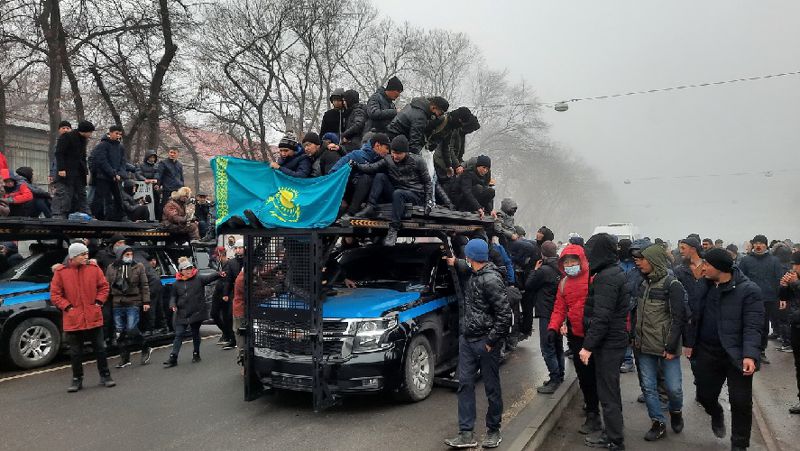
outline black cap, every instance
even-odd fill
[[[390,145],[391,143],[388,137],[385,133],[374,133],[371,140],[373,146],[376,144],[386,145]]]
[[[67,127],[72,128],[72,126],[70,122],[65,120],[63,120],[58,124],[58,128]]]
[[[526,232],[524,228],[521,226],[517,225],[514,227],[514,231],[517,235],[522,236],[526,236]]]
[[[118,233],[113,235],[109,238],[108,242],[113,244],[119,241],[126,241],[126,237],[121,234]]]
[[[302,144],[307,142],[318,145],[321,145],[321,141],[318,134],[314,132],[309,132],[304,135],[304,136],[302,140]]]
[[[407,138],[403,135],[397,135],[391,142],[390,148],[394,152],[399,152],[406,153],[409,151],[409,147]]]
[[[489,168],[491,168],[491,158],[485,155],[480,155],[479,157],[478,155],[476,162],[476,166],[483,166]]]
[[[800,265],[800,251],[796,252],[794,252],[791,257],[791,263],[795,265]]]
[[[699,239],[695,236],[691,235],[684,239],[680,242],[696,249],[696,250],[700,255],[703,251],[702,246]]]
[[[434,96],[434,97],[429,98],[429,102],[433,105],[438,107],[442,112],[444,112],[448,111],[449,107],[449,102],[445,99],[442,97],[438,96]]]
[[[734,244],[729,244],[726,248],[727,251],[732,252],[735,254],[738,254],[738,247]]]
[[[395,76],[392,76],[387,82],[385,89],[387,91],[396,91],[401,92],[404,90],[402,82]]]
[[[734,260],[728,251],[720,248],[712,248],[705,252],[703,259],[713,267],[720,271],[728,273],[732,273]]]
[[[769,243],[767,237],[764,235],[756,235],[751,242],[751,244],[760,243],[758,242],[763,243],[766,245]]]
[[[81,132],[93,132],[96,130],[95,126],[91,122],[84,120],[79,122],[78,127],[78,131]]]

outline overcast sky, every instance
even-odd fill
[[[571,103],[568,112],[545,111],[544,119],[551,124],[551,136],[597,169],[599,175],[612,184],[621,201],[602,221],[632,221],[648,235],[674,240],[695,233],[738,243],[760,232],[772,238],[800,240],[797,195],[800,185],[800,75],[775,79],[600,101]],[[552,101],[800,70],[800,2],[794,0],[757,2],[721,0],[654,2],[630,1],[479,1],[379,0],[374,4],[389,17],[429,28],[442,28],[467,33],[479,48],[492,68],[507,68],[514,77],[524,79],[534,87],[541,101]],[[773,171],[774,176],[724,174]],[[675,176],[704,175],[700,178],[676,179]],[[665,178],[650,181],[636,180],[657,176]]]

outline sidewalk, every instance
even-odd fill
[[[759,409],[766,428],[769,432],[765,434],[767,441],[773,441],[776,446],[772,449],[791,450],[800,450],[800,415],[792,415],[788,413],[788,408],[798,402],[793,354],[780,352],[773,350],[779,343],[770,339],[767,350],[767,354],[772,364],[762,365],[761,369],[754,377],[755,408]]]
[[[686,359],[682,359],[683,368],[684,412],[685,427],[681,434],[672,433],[668,423],[666,437],[656,442],[646,442],[643,438],[651,424],[647,414],[645,405],[636,401],[640,391],[636,373],[621,374],[621,383],[626,443],[627,450],[639,450],[644,449],[656,451],[695,450],[730,450],[730,435],[720,440],[711,433],[710,418],[694,400],[695,391],[693,386],[691,370]],[[579,389],[545,443],[541,447],[527,449],[532,450],[537,449],[550,451],[591,449],[584,446],[584,436],[576,432],[584,420],[582,409],[583,399]],[[750,450],[757,451],[770,450],[766,446],[754,419]],[[723,393],[720,401],[725,410],[726,424],[730,432],[730,409],[727,399],[727,388],[723,388]],[[800,422],[799,418],[790,427],[796,428]],[[780,449],[799,449],[788,446]]]

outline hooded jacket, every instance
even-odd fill
[[[557,289],[555,302],[547,329],[558,331],[564,321],[568,319],[568,329],[573,336],[584,337],[583,321],[585,301],[588,293],[589,275],[589,266],[585,254],[584,248],[578,245],[570,244],[565,247],[558,261],[558,267],[562,277]],[[567,276],[564,270],[564,261],[567,256],[576,256],[580,262],[580,273],[573,277]]]
[[[391,140],[398,135],[403,135],[408,138],[410,151],[416,154],[420,153],[421,149],[425,147],[426,141],[425,134],[428,123],[431,117],[429,100],[425,97],[414,97],[410,103],[403,108],[387,126],[387,132]]]
[[[66,178],[82,180],[85,183],[88,174],[87,155],[86,149],[88,140],[84,137],[75,129],[60,136],[57,142],[55,152],[56,172],[66,171]]]
[[[59,266],[55,271],[50,286],[50,298],[52,303],[63,312],[62,319],[64,332],[72,332],[93,329],[103,326],[102,304],[106,302],[109,291],[109,285],[102,271],[97,265],[90,261],[82,265],[77,265],[70,262],[68,264]]]
[[[469,341],[475,341],[486,338],[489,345],[493,347],[508,334],[512,321],[512,315],[502,274],[493,263],[489,262],[477,272],[473,272],[464,260],[458,260],[457,270],[465,286],[461,320],[461,332]]]
[[[360,147],[365,128],[367,117],[366,109],[363,104],[359,102],[359,95],[357,91],[353,90],[347,90],[344,94],[344,98],[347,108],[345,111],[345,122],[341,138],[345,138],[349,141],[343,145],[348,152]]]
[[[120,141],[113,140],[106,134],[91,152],[91,169],[94,178],[101,180],[112,181],[117,175],[122,179],[127,177],[127,160],[125,154],[125,149]]]
[[[158,174],[160,174],[159,183],[164,189],[165,195],[168,195],[184,186],[184,178],[183,167],[179,160],[166,159],[158,162],[157,167]]]
[[[114,307],[137,307],[150,304],[150,291],[148,278],[143,264],[138,262],[126,263],[122,261],[122,256],[126,252],[132,249],[127,246],[120,246],[115,251],[117,258],[106,270],[106,279],[109,285],[110,289],[109,301],[113,303]]]
[[[324,113],[320,127],[320,131],[319,135],[323,136],[327,133],[335,133],[338,139],[342,138],[339,135],[346,129],[345,124],[346,117],[344,113],[344,109],[331,108]],[[342,97],[344,96],[344,89],[338,88],[332,92],[331,97],[337,96]]]
[[[416,154],[408,153],[406,157],[401,162],[396,163],[390,154],[382,159],[372,164],[360,164],[357,166],[360,171],[367,174],[386,173],[395,189],[402,189],[411,191],[420,196],[423,200],[427,200],[428,195],[433,192],[431,178],[424,160]]]
[[[456,178],[454,187],[451,191],[451,199],[460,210],[475,212],[483,207],[474,195],[473,190],[476,186],[480,186],[484,188],[489,188],[491,178],[488,173],[482,176],[477,173],[477,169],[468,169],[463,172]]]
[[[712,280],[705,280],[709,286],[705,296],[701,300],[699,305],[692,314],[692,322],[686,335],[686,346],[690,348],[696,347],[698,343],[698,336],[702,325],[706,302],[717,302],[719,307],[718,334],[720,342],[731,362],[737,368],[741,368],[743,358],[752,358],[759,366],[762,349],[761,345],[764,321],[764,307],[759,287],[753,282],[738,268],[734,267],[731,280],[727,283],[717,286]]]
[[[372,131],[385,133],[388,125],[391,121],[398,114],[393,101],[386,96],[385,89],[381,88],[369,98],[366,105],[366,124],[364,130],[368,132]]]
[[[7,170],[3,170],[2,178],[10,177],[14,184],[10,189],[5,187],[2,193],[2,197],[8,204],[23,204],[32,201],[34,198],[33,193],[26,183],[20,180],[21,178],[9,175]]]
[[[147,149],[145,152],[143,161],[137,166],[137,175],[143,179],[160,180],[162,176],[161,173],[161,167],[159,164],[157,152],[153,149]],[[150,156],[156,156],[156,162],[151,164],[147,161]]]
[[[742,258],[739,267],[743,274],[746,276],[761,289],[762,299],[765,302],[777,301],[781,277],[786,273],[778,259],[767,251],[763,254],[759,254],[752,252]]]
[[[501,202],[501,206],[500,211],[497,212],[497,219],[495,223],[495,229],[498,233],[502,233],[507,239],[511,239],[511,235],[516,231],[514,230],[515,224],[515,219],[514,217],[518,207],[517,203],[511,198],[504,198]]]
[[[555,257],[547,257],[542,260],[543,263],[539,269],[531,272],[528,277],[525,284],[525,296],[532,295],[534,303],[535,316],[542,318],[549,318],[553,311],[557,290],[561,277],[561,271],[559,267],[559,259]]]
[[[634,346],[643,353],[660,356],[665,352],[676,355],[680,353],[681,340],[687,321],[686,311],[684,304],[686,293],[681,283],[673,276],[669,275],[669,261],[660,245],[653,245],[646,248],[642,251],[643,257],[649,262],[653,269],[645,278],[639,288],[634,333]]]
[[[296,152],[295,155],[283,158],[279,162],[280,166],[279,171],[289,176],[299,178],[308,178],[311,172],[311,165],[312,163],[308,155],[303,152]]]
[[[202,276],[198,274],[196,267],[191,276],[186,278],[179,272],[176,276],[176,280],[173,286],[170,302],[170,307],[177,307],[174,318],[175,325],[186,325],[203,321],[208,319],[208,314],[205,296],[205,286],[220,278],[219,272]]]
[[[584,311],[584,324],[585,336],[583,347],[590,351],[603,348],[610,349],[627,347],[629,341],[627,329],[627,321],[630,297],[625,288],[625,276],[618,264],[617,246],[615,240],[609,234],[601,233],[593,236],[586,242],[586,253],[589,264],[590,280],[588,293]]]

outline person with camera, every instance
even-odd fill
[[[142,222],[149,220],[150,214],[147,205],[152,202],[152,198],[149,194],[139,199],[134,199],[136,184],[134,181],[128,179],[123,182],[123,188],[121,193],[123,214],[124,213],[129,221]]]
[[[171,232],[181,234],[187,234],[191,240],[195,241],[200,239],[199,231],[197,222],[190,220],[186,210],[188,204],[191,197],[191,189],[187,187],[182,187],[171,193],[169,200],[165,203],[162,216],[162,225]]]
[[[160,221],[162,213],[162,188],[160,184],[161,176],[161,167],[158,163],[158,156],[155,149],[147,149],[145,153],[143,162],[136,166],[136,173],[137,179],[142,180],[147,184],[152,185],[153,198],[152,198],[156,221]]]

